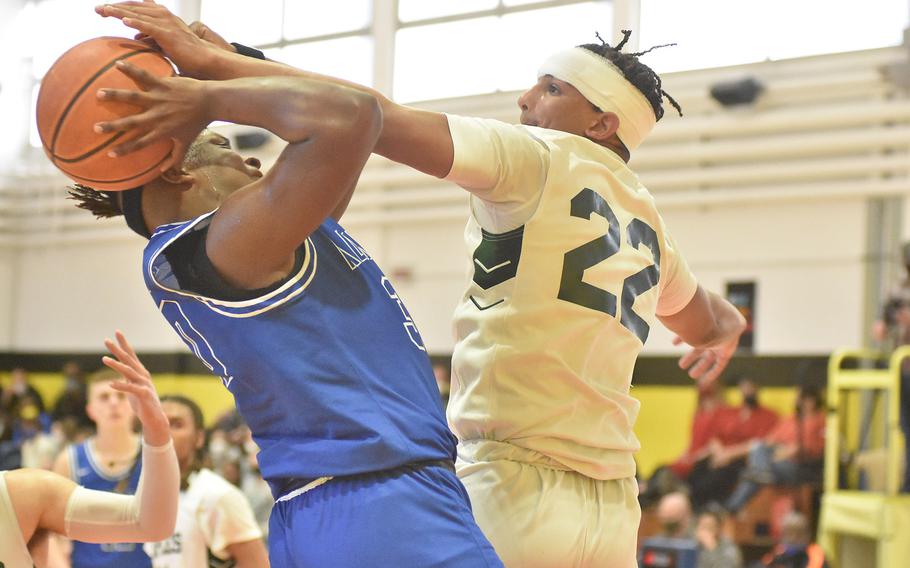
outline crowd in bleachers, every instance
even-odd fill
[[[736,407],[726,403],[721,383],[702,381],[698,382],[698,401],[691,427],[690,443],[684,453],[671,463],[658,467],[649,478],[640,481],[640,499],[644,515],[654,520],[643,524],[642,539],[656,535],[669,538],[689,539],[698,550],[698,568],[738,568],[745,565],[736,544],[773,546],[783,538],[783,519],[789,513],[800,513],[810,526],[814,520],[815,507],[811,503],[806,506],[786,494],[790,505],[774,511],[757,535],[753,526],[749,531],[737,530],[737,524],[745,524],[750,505],[767,508],[767,501],[757,505],[752,502],[764,487],[805,488],[814,498],[820,493],[825,439],[825,409],[819,388],[804,384],[796,390],[793,413],[783,416],[762,405],[758,387],[750,378],[743,376],[735,379],[741,402]],[[769,556],[755,566],[778,566],[769,562],[774,558]]]

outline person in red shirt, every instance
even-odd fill
[[[746,465],[750,447],[756,441],[762,439],[770,433],[778,423],[779,417],[775,412],[760,405],[758,398],[758,388],[750,378],[743,376],[737,382],[743,402],[737,407],[723,407],[719,409],[711,424],[713,435],[706,448],[702,453],[705,457],[696,463],[689,476],[693,504],[699,508],[712,501],[721,502],[730,495]]]
[[[669,493],[681,490],[686,484],[695,464],[709,455],[709,443],[715,434],[717,417],[722,409],[728,408],[725,402],[717,379],[702,379],[697,381],[698,398],[691,428],[690,441],[687,450],[672,463],[659,466],[644,485],[638,499],[643,507],[656,503],[660,498]]]
[[[750,448],[747,467],[744,471],[735,489],[725,505],[729,512],[735,513],[740,510],[764,484],[792,485],[817,480],[821,474],[824,454],[825,414],[819,389],[812,386],[802,386],[798,392],[796,411],[794,415],[784,420],[760,443],[755,444]]]

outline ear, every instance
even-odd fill
[[[186,190],[193,186],[196,180],[195,174],[188,172],[181,167],[173,166],[163,172],[160,177],[165,181],[176,186],[180,186],[180,190]]]
[[[195,448],[198,450],[205,446],[206,436],[205,431],[199,431],[197,432]]]
[[[585,136],[594,141],[602,144],[608,141],[617,133],[620,123],[620,119],[615,113],[609,112],[602,112],[597,115],[596,119],[585,131]]]

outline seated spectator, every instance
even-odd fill
[[[36,469],[52,469],[55,458],[63,446],[64,439],[59,427],[53,429],[49,417],[44,413],[39,412],[37,404],[29,397],[24,397],[20,403],[18,414],[13,426],[13,443],[19,447],[21,454],[21,467]]]
[[[709,505],[698,517],[695,532],[695,537],[698,543],[699,550],[697,568],[741,568],[743,564],[741,553],[737,545],[723,535],[723,526],[725,518],[725,513],[722,508],[716,505]]]
[[[682,492],[672,492],[664,496],[659,502],[657,508],[657,515],[661,528],[660,537],[670,538],[693,539],[694,533],[692,522],[692,512],[691,503],[688,496]]]
[[[51,419],[42,409],[40,398],[36,399],[30,392],[18,398],[18,403],[12,410],[13,415],[11,440],[15,445],[20,446],[27,440],[40,433],[50,433]]]
[[[10,384],[4,389],[0,398],[3,407],[8,413],[12,413],[26,396],[30,396],[37,404],[40,412],[45,412],[45,406],[42,398],[40,394],[28,381],[28,375],[25,369],[21,367],[17,367],[12,370]]]
[[[688,480],[695,464],[709,456],[709,443],[716,428],[716,419],[722,409],[728,408],[724,401],[717,380],[706,381],[702,379],[697,382],[698,397],[696,410],[693,418],[689,445],[685,452],[673,463],[656,469],[642,491],[639,498],[642,507],[646,507],[668,493],[680,490]]]
[[[742,509],[764,484],[793,485],[820,481],[823,465],[825,426],[826,418],[819,389],[805,385],[798,391],[795,415],[784,420],[762,441],[754,444],[750,449],[747,468],[743,472],[740,480],[726,504],[728,511],[735,513]]]
[[[707,447],[706,457],[697,462],[689,476],[692,502],[699,509],[711,501],[722,502],[726,500],[738,482],[741,472],[745,467],[749,450],[753,443],[766,437],[778,423],[778,414],[760,405],[757,386],[750,378],[742,377],[737,381],[743,403],[737,407],[723,407],[719,409],[712,424],[716,432]]]
[[[63,367],[62,372],[64,379],[64,388],[54,405],[51,415],[53,420],[66,423],[65,428],[73,431],[83,428],[90,428],[93,424],[86,412],[87,398],[87,387],[84,374],[77,362],[69,361]]]
[[[823,551],[819,545],[812,542],[808,521],[805,516],[797,512],[791,512],[783,520],[780,542],[765,556],[761,562],[750,565],[754,568],[824,568],[828,567]]]

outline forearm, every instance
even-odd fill
[[[80,487],[75,489],[69,497],[64,514],[65,535],[73,539],[88,542],[140,542],[161,540],[170,536],[175,526],[180,477],[178,464],[172,444],[169,440],[165,446],[153,447],[143,444],[143,468],[136,494],[128,496],[90,490]]]
[[[368,94],[383,102],[388,100],[384,95],[372,88],[359,84],[341,79],[303,70],[279,62],[251,57],[222,49],[212,48],[204,59],[203,70],[203,78],[220,81],[244,78],[276,76],[293,77],[316,81],[354,89]]]
[[[370,97],[378,103],[383,115],[383,125],[373,151],[389,159],[412,167],[433,176],[444,177],[451,169],[453,157],[452,141],[446,116],[440,113],[427,111],[398,104],[375,89],[348,81],[295,68],[285,64],[241,55],[221,49],[214,49],[205,59],[205,77],[217,80],[227,80],[258,77],[279,77],[294,78],[344,91],[349,89]]]
[[[263,127],[291,143],[304,141],[324,130],[331,129],[335,131],[353,129],[358,122],[372,122],[375,118],[375,100],[366,94],[338,85],[330,84],[301,77],[287,77],[268,76],[205,82],[206,94],[210,102],[209,119]]]
[[[694,337],[682,337],[688,344],[698,348],[709,348],[726,341],[733,336],[738,336],[745,328],[746,323],[743,317],[736,307],[719,295],[710,291],[706,291],[709,309],[707,321],[703,327],[698,331],[702,332]]]

